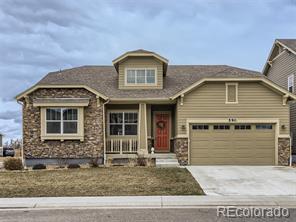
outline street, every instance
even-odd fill
[[[108,221],[117,222],[121,221],[138,222],[159,221],[181,222],[189,222],[194,221],[209,222],[220,221],[218,222],[231,221],[233,222],[240,221],[295,221],[296,214],[295,209],[290,210],[290,218],[259,218],[244,218],[246,219],[238,218],[229,218],[217,217],[216,208],[196,208],[192,209],[182,208],[178,209],[46,209],[20,210],[22,209],[14,210],[0,210],[0,221],[3,222],[60,222],[89,222],[102,221],[106,222]]]

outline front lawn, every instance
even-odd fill
[[[0,197],[38,197],[61,196],[113,196],[136,195],[200,195],[204,194],[199,185],[185,168],[155,168],[133,167],[112,167],[108,168],[71,169],[67,170],[48,170],[34,171],[12,172],[0,172]]]

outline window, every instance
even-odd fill
[[[49,134],[77,134],[78,132],[78,109],[69,108],[47,108],[46,111],[46,133]]]
[[[134,84],[152,84],[152,85],[156,83],[156,69],[148,69],[142,68],[144,69],[127,69],[126,74],[126,83],[129,84],[133,85]]]
[[[230,125],[214,125],[213,129],[214,127],[214,130],[229,130],[230,129]]]
[[[238,103],[238,84],[236,83],[226,83],[226,103],[229,104],[234,104]]]
[[[294,75],[290,75],[288,78],[288,91],[290,92],[294,92]]]
[[[195,130],[208,130],[209,128],[209,126],[207,125],[198,125],[194,124],[193,126],[192,124],[192,129]]]
[[[256,129],[261,130],[271,130],[272,129],[272,125],[270,124],[257,124],[256,127]]]
[[[109,135],[137,135],[138,113],[134,112],[110,112],[109,115]]]
[[[235,125],[235,130],[251,130],[251,125]]]

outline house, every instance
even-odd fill
[[[3,156],[3,134],[0,133],[0,156]]]
[[[62,160],[70,162],[87,162],[97,157],[102,163],[133,159],[139,157],[148,157],[164,158],[174,156],[181,165],[213,165],[218,164],[241,165],[288,165],[290,158],[289,101],[296,99],[295,95],[275,84],[257,72],[224,65],[169,65],[167,59],[156,53],[144,50],[137,50],[124,53],[113,61],[113,66],[84,66],[50,73],[39,82],[16,97],[23,107],[23,146],[24,158],[27,165],[39,163],[56,163]]]
[[[296,39],[276,39],[273,45],[264,67],[263,70],[263,74],[268,78],[277,84],[290,92],[294,94],[296,93],[294,80],[296,73]],[[290,103],[290,126],[292,141],[292,150],[295,155],[296,153],[296,103]]]

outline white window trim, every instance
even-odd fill
[[[292,87],[292,93],[294,93],[294,74],[292,74],[288,76],[288,81],[287,85],[288,85],[287,89],[290,93],[289,89],[291,85]]]
[[[128,86],[156,86],[157,84],[157,75],[158,77],[157,68],[155,67],[150,67],[152,68],[148,67],[144,68],[138,67],[128,67],[126,68],[125,69],[125,85]],[[128,70],[145,70],[145,83],[128,83],[127,80],[127,74]],[[147,70],[154,70],[155,72],[155,83],[147,83],[147,78],[146,74]]]
[[[41,110],[41,139],[42,141],[49,140],[62,140],[60,141],[69,140],[77,140],[84,141],[84,111],[83,107],[42,107]],[[47,121],[46,114],[47,116],[46,110],[48,109],[77,109],[78,113],[77,114],[77,133],[73,134],[63,133],[63,121],[61,117],[61,133],[53,134],[51,133],[47,133]],[[68,120],[65,122],[74,122],[74,120]],[[57,121],[51,121],[54,122],[59,122]]]
[[[107,133],[108,137],[138,137],[139,133],[139,119],[140,119],[139,115],[139,111],[137,110],[108,110],[107,115]],[[110,113],[122,113],[123,115],[123,123],[121,124],[117,124],[123,126],[123,134],[121,135],[110,135]],[[128,125],[137,125],[137,134],[135,135],[125,135],[125,131],[124,115],[126,113],[137,113],[138,115],[138,120],[137,124],[134,124],[132,123]]]
[[[238,83],[225,83],[225,89],[226,93],[225,104],[238,104]],[[229,102],[228,99],[228,86],[235,86],[236,92],[236,101],[234,102]]]

